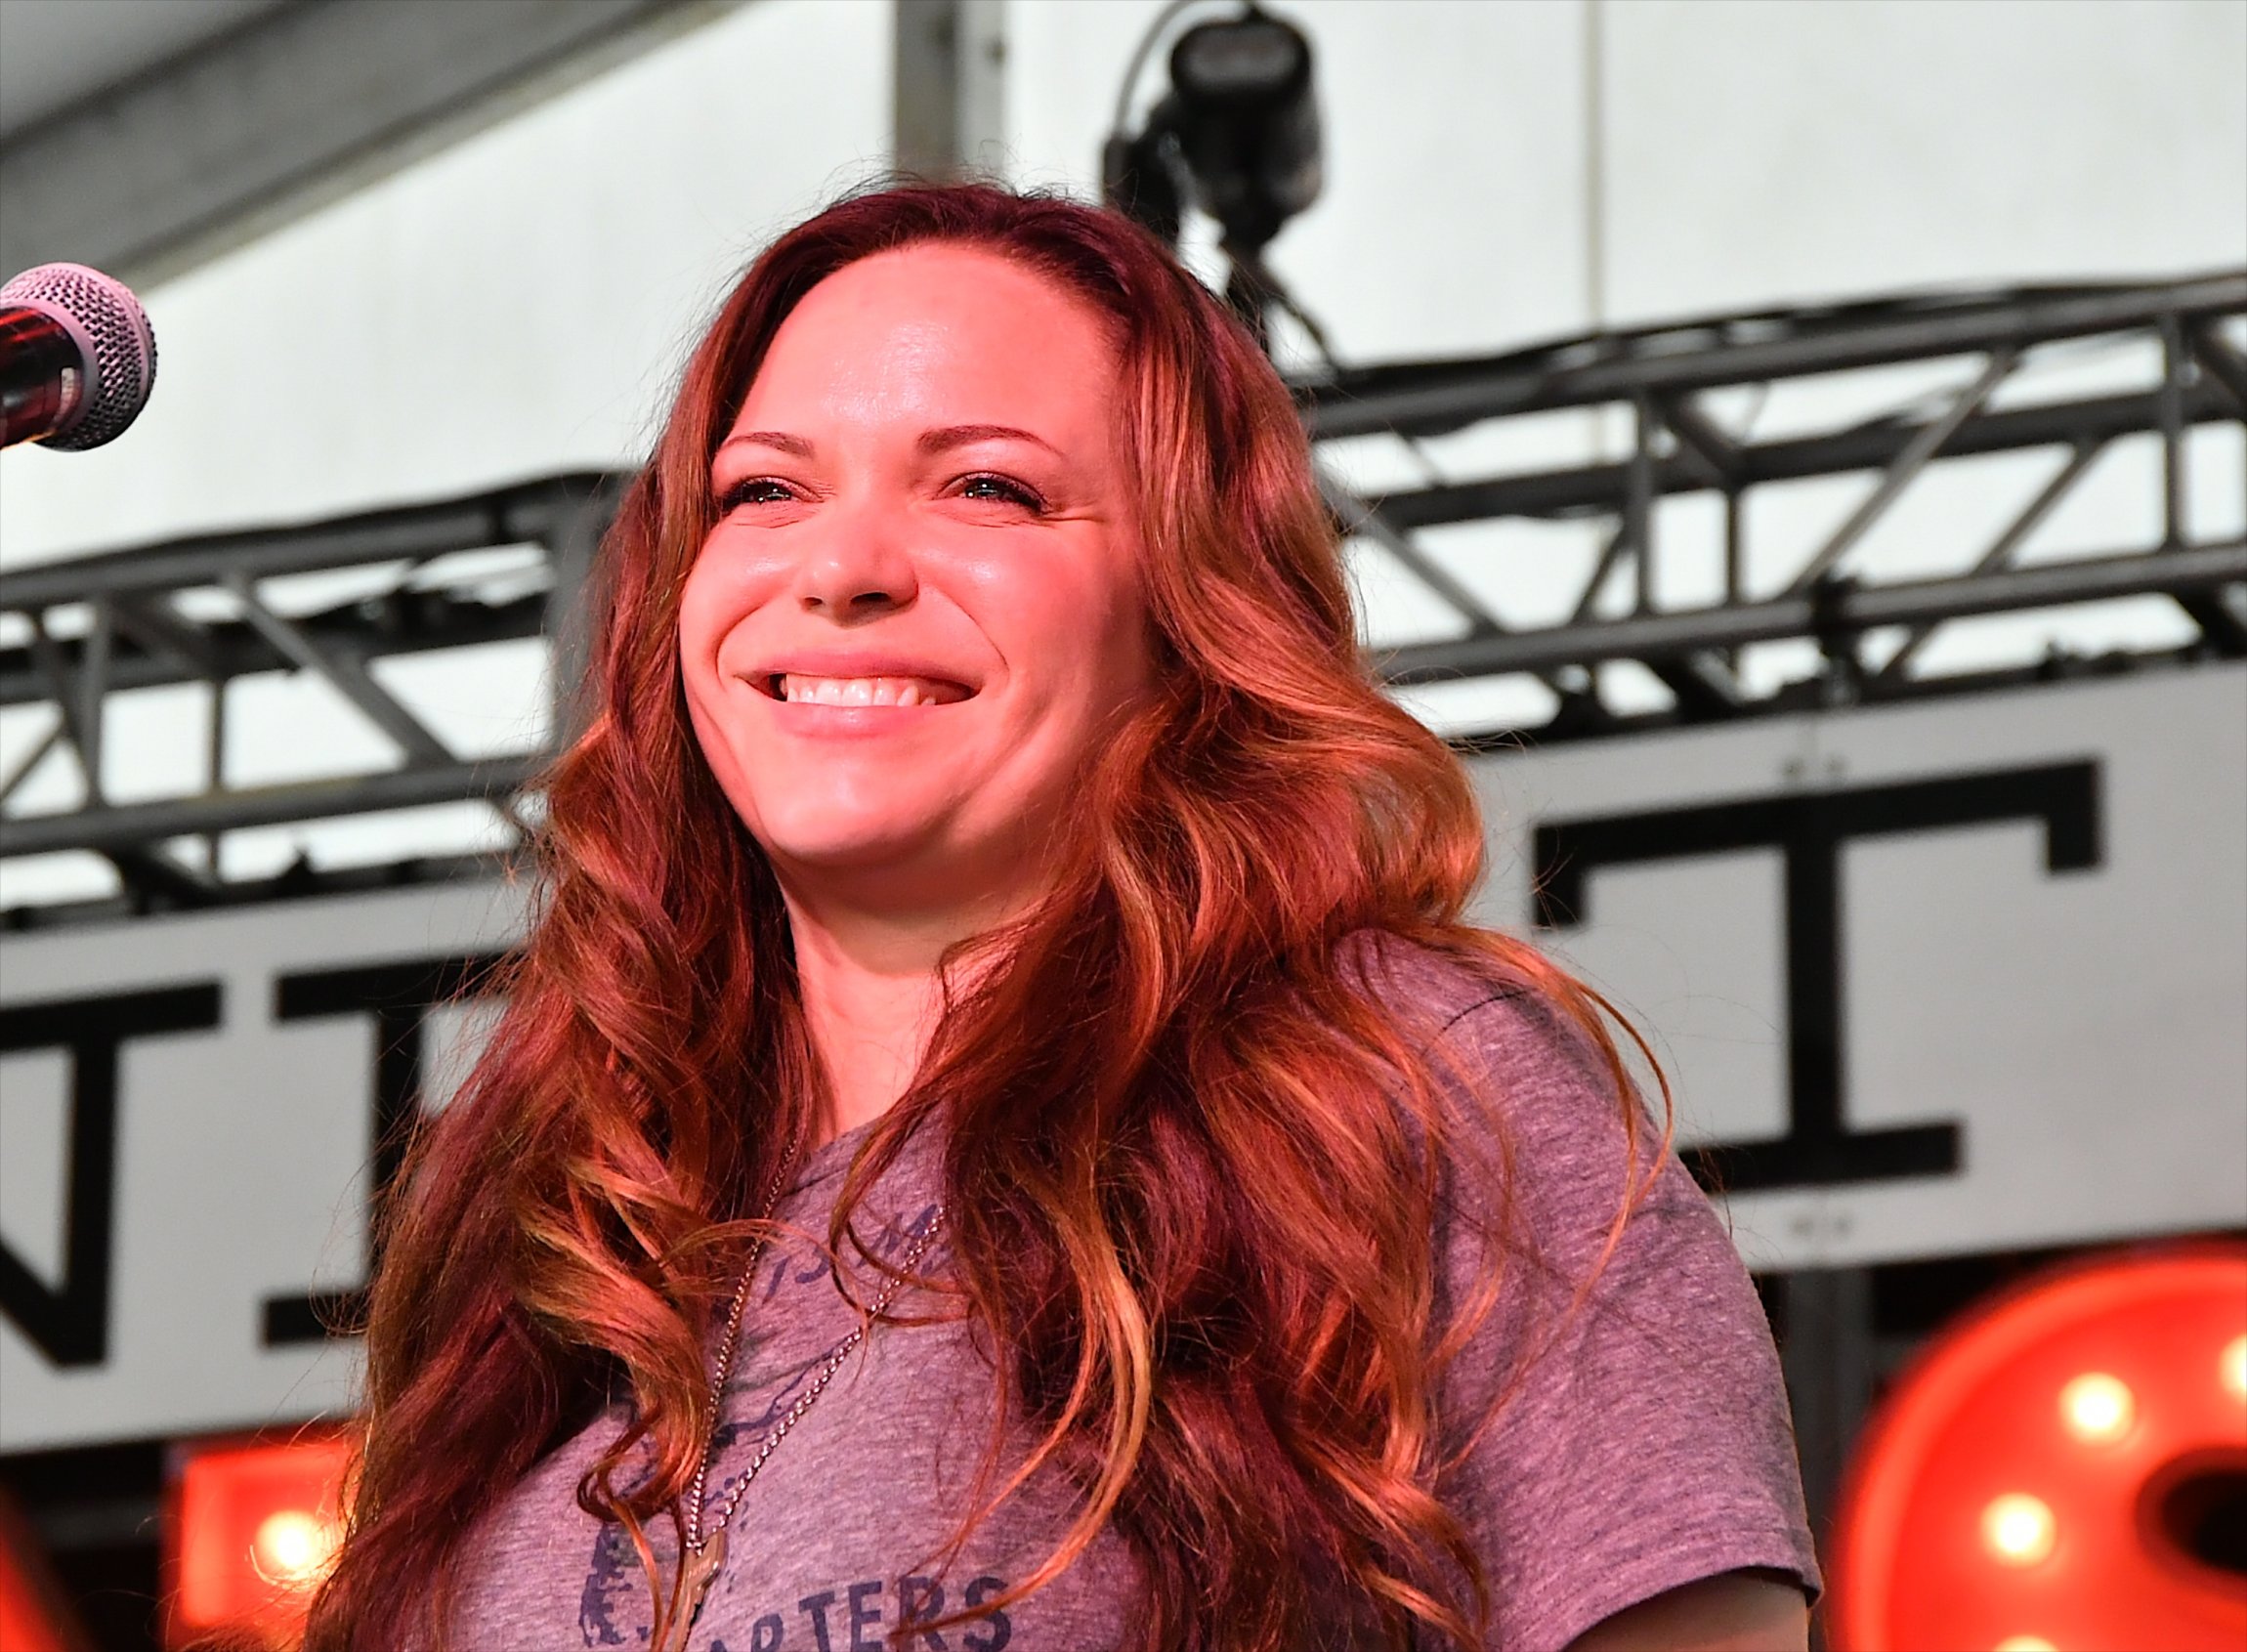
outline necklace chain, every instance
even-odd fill
[[[728,1491],[705,1531],[704,1497],[723,1419],[724,1398],[751,1285],[767,1243],[762,1233],[753,1246],[730,1302],[711,1390],[712,1427],[688,1489],[683,1535],[686,1551],[698,1555],[724,1533],[752,1481],[786,1434],[815,1402],[894,1297],[902,1283],[922,1257],[942,1224],[946,1210],[940,1201],[926,1227],[912,1241],[896,1269],[869,1307],[866,1318],[831,1351],[811,1382],[769,1430],[740,1477]],[[796,1142],[791,1147],[770,1188],[759,1220],[769,1225],[794,1162]]]

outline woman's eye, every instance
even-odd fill
[[[959,485],[963,494],[967,494],[969,489],[982,488],[994,489],[994,493],[980,493],[968,495],[978,497],[998,497],[1023,506],[1035,512],[1042,512],[1045,503],[1037,492],[1025,485],[993,473],[979,473],[963,479]]]
[[[724,491],[719,500],[721,514],[728,513],[742,505],[772,502],[776,498],[789,497],[785,485],[772,479],[752,478],[736,484]]]
[[[955,486],[962,496],[1011,503],[1039,514],[1046,508],[1042,497],[1028,486],[995,473],[978,473],[962,479]],[[772,478],[750,478],[735,484],[720,494],[717,505],[721,516],[743,506],[786,502],[796,496],[787,484]]]

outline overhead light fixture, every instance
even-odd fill
[[[1263,338],[1265,310],[1287,299],[1262,264],[1262,252],[1288,221],[1316,201],[1323,185],[1323,158],[1310,40],[1296,25],[1251,2],[1236,16],[1199,22],[1177,38],[1168,55],[1170,88],[1152,108],[1137,134],[1127,131],[1130,99],[1141,68],[1159,33],[1184,6],[1175,3],[1160,15],[1132,60],[1103,160],[1103,198],[1175,246],[1186,205],[1197,206],[1222,227],[1222,248],[1234,267],[1226,297]]]

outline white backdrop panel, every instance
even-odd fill
[[[1654,844],[1677,811],[1969,784],[1996,770],[2088,773],[2099,836],[2091,865],[2047,870],[2045,827],[2013,818],[2005,782],[1984,821],[1853,838],[1835,853],[1843,1122],[1852,1131],[1949,1125],[1958,1130],[1955,1171],[1735,1191],[1728,1204],[1743,1253],[1762,1268],[1831,1265],[2241,1226],[2247,1204],[2247,667],[2226,665],[1583,743],[1470,761],[1491,827],[1492,872],[1476,916],[1514,930],[1528,922],[1534,834],[1540,826],[1653,814]],[[520,894],[476,883],[17,935],[0,946],[0,1009],[215,983],[214,1027],[124,1040],[118,1067],[112,1282],[104,1357],[60,1369],[18,1324],[0,1315],[0,1451],[242,1427],[328,1413],[349,1404],[359,1362],[351,1345],[264,1344],[269,1303],[359,1283],[377,1032],[363,1015],[284,1017],[276,984],[308,971],[488,953],[519,935]],[[1682,1142],[1772,1143],[1790,1132],[1789,999],[1803,990],[1787,954],[1787,851],[1775,842],[1590,870],[1581,927],[1538,933],[1647,1026],[1677,1085]],[[64,1286],[69,1064],[51,1046],[0,1056],[0,1239],[41,1290]],[[440,1106],[489,1009],[473,1005],[424,1022],[424,1083]]]
[[[2224,665],[1584,744],[1472,762],[1491,829],[1493,873],[1478,914],[1494,926],[1520,927],[1530,914],[1531,835],[1542,823],[2090,764],[2101,850],[2092,868],[2048,871],[2043,828],[2021,818],[1855,838],[1839,850],[1843,1110],[1852,1130],[1957,1122],[1962,1162],[1958,1173],[1735,1192],[1729,1207],[1743,1251],[1759,1266],[1833,1265],[2247,1225],[2247,668]],[[1682,1142],[1767,1140],[1782,1132],[1788,1085],[1780,877],[1776,853],[1750,855],[1650,861],[1589,874],[1589,922],[1542,936],[1648,1028],[1676,1084]]]
[[[215,1030],[126,1039],[119,1067],[107,1354],[100,1363],[58,1369],[8,1316],[0,1315],[0,1451],[261,1425],[336,1411],[350,1404],[359,1365],[357,1343],[262,1345],[266,1301],[360,1282],[372,1113],[373,1021],[361,1016],[276,1019],[276,979],[298,971],[478,953],[509,945],[521,920],[517,895],[495,884],[459,885],[146,920],[9,939],[0,953],[0,1007],[216,983],[222,1014]],[[35,1271],[58,1284],[56,1227],[68,1167],[60,1129],[48,1128],[43,1149],[0,1180],[0,1240],[50,1264]],[[0,1057],[0,1115],[14,1116],[21,1102],[52,1116],[67,1080],[53,1050]],[[457,1070],[446,1017],[431,1044],[430,1072],[441,1080]]]

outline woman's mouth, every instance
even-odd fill
[[[859,677],[832,677],[784,672],[768,674],[763,686],[769,697],[785,702],[845,706],[911,706],[950,703],[969,698],[973,691],[963,684],[934,678],[888,676]]]

